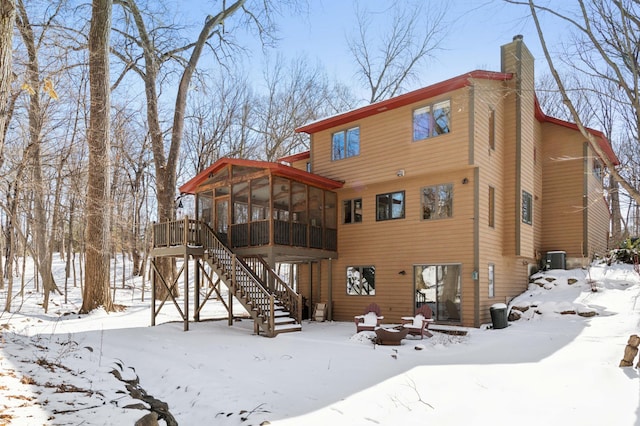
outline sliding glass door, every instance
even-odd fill
[[[429,305],[433,312],[434,319],[438,321],[460,321],[460,277],[461,265],[457,264],[446,264],[442,265],[414,265],[415,309],[425,304]]]

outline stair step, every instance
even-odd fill
[[[280,333],[301,331],[302,327],[298,324],[288,324],[284,325],[276,325],[274,331],[276,334]]]
[[[295,319],[294,319],[290,317],[277,317],[273,319],[276,325],[278,325],[296,323]]]

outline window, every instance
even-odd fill
[[[375,295],[375,266],[349,266],[347,269],[347,295]]]
[[[359,199],[347,200],[343,200],[343,223],[347,224],[350,223],[358,223],[362,222],[362,200],[360,197]]]
[[[492,108],[490,108],[489,119],[489,147],[493,150],[495,150],[495,110]]]
[[[488,297],[492,299],[495,295],[494,288],[494,273],[495,265],[493,264],[489,264],[488,267]]]
[[[442,184],[439,185],[422,188],[422,220],[435,219],[452,217],[452,210],[453,184]]]
[[[451,114],[450,107],[450,101],[447,100],[416,109],[413,113],[413,140],[418,141],[450,132],[450,118]]]
[[[334,133],[332,136],[332,160],[337,160],[359,155],[360,135],[359,127],[355,127]]]
[[[532,195],[526,191],[522,191],[522,222],[531,225],[532,223],[532,216],[533,218],[532,211],[533,206],[532,199]]]
[[[378,221],[397,219],[405,218],[404,191],[391,193],[376,195],[376,216]]]
[[[488,225],[493,228],[495,227],[495,188],[494,188],[490,186],[489,189],[488,200],[489,214],[488,221]]]
[[[595,159],[593,163],[593,174],[595,178],[599,181],[602,181],[603,173],[603,167],[601,163],[598,159]]]

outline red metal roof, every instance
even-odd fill
[[[303,160],[311,158],[310,157],[310,151],[307,151],[299,153],[288,156],[282,157],[277,160],[280,162],[292,163],[294,162]]]
[[[389,99],[372,104],[340,114],[313,122],[296,129],[295,132],[304,132],[309,134],[358,120],[377,114],[381,112],[398,108],[426,99],[430,98],[467,86],[471,84],[469,80],[474,78],[479,79],[503,81],[512,79],[513,74],[509,73],[494,72],[488,71],[476,70],[465,74]]]
[[[334,190],[342,187],[343,183],[282,164],[278,163],[243,159],[236,159],[224,157],[220,159],[193,178],[178,188],[182,194],[194,194],[197,187],[203,182],[208,179],[210,175],[229,165],[236,166],[241,166],[267,169],[274,175],[292,179],[296,181],[312,185],[327,190]]]
[[[304,132],[310,134],[365,118],[389,110],[404,106],[430,98],[470,85],[473,78],[479,79],[503,81],[510,80],[514,74],[488,71],[476,70],[393,98],[369,105],[310,123],[296,129],[296,132]],[[619,165],[620,163],[605,135],[601,132],[587,127],[590,133],[595,136],[600,147],[606,154],[611,162],[615,165]],[[559,125],[579,131],[576,124],[545,115],[542,110],[536,96],[535,101],[535,115],[539,122],[547,122]]]
[[[595,137],[599,146],[609,159],[613,165],[619,165],[620,162],[613,150],[609,141],[605,135],[600,131],[585,127],[586,130]],[[579,131],[577,124],[566,121],[553,117],[545,115],[536,97],[535,100],[535,115],[539,122],[546,122],[562,126],[574,130]]]

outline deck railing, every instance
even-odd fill
[[[201,236],[202,222],[187,218],[179,220],[171,221],[163,223],[153,223],[153,240],[154,248],[175,246],[180,245],[202,245]]]

